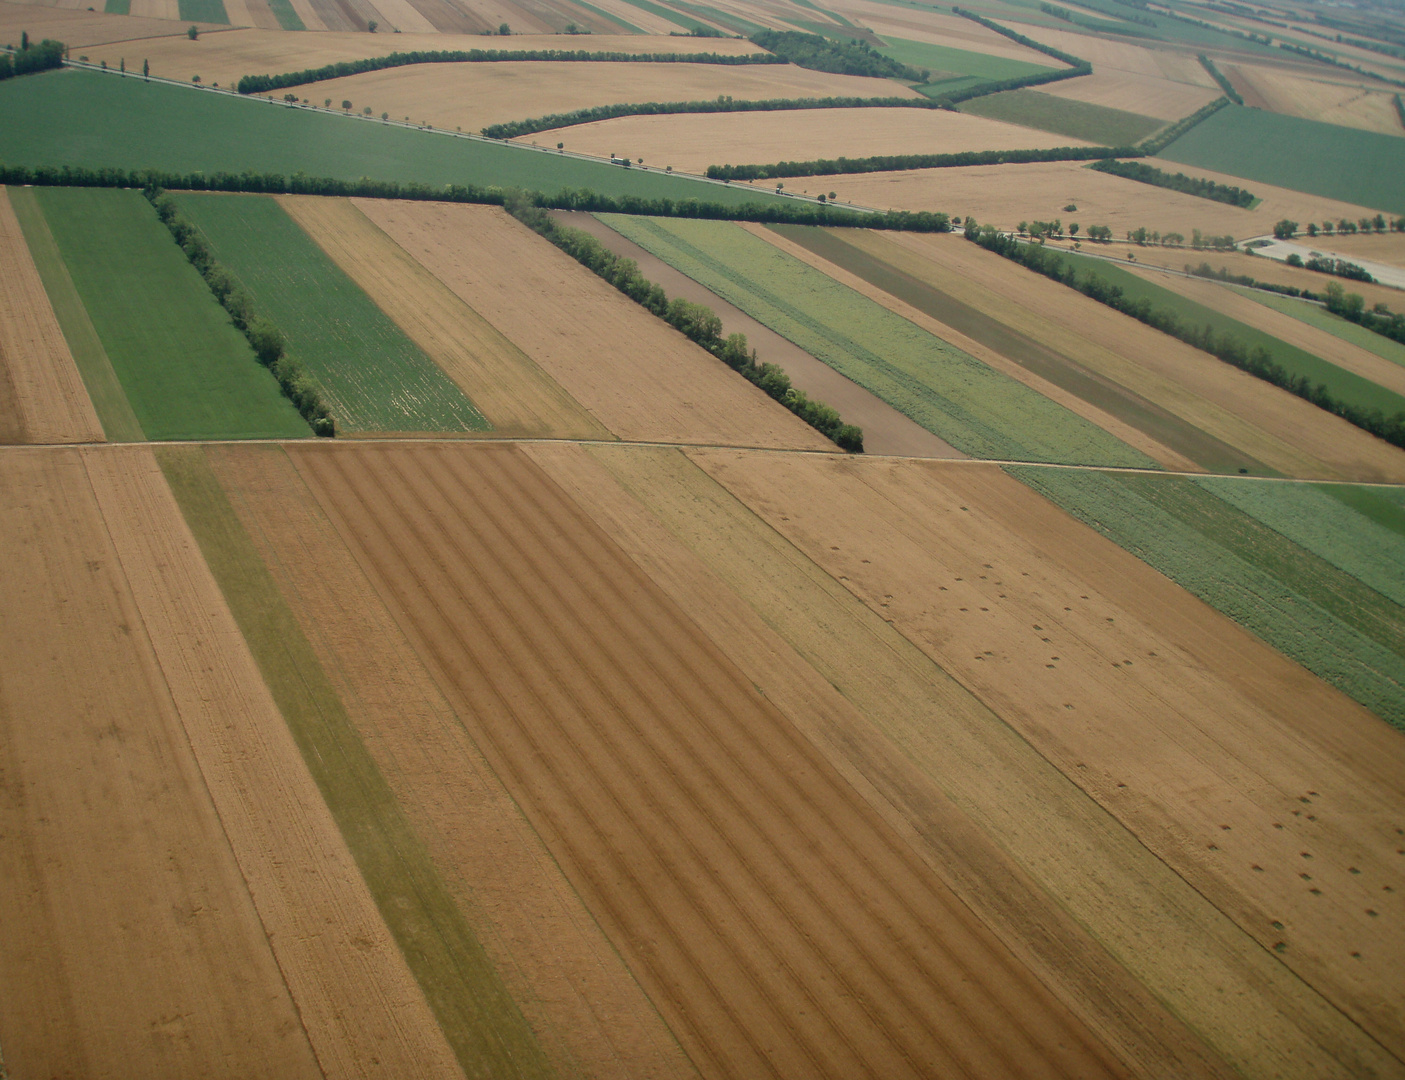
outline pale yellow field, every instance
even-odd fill
[[[1314,239],[1299,238],[1316,249],[1349,259],[1363,258],[1405,267],[1405,232],[1386,232],[1382,233],[1337,235],[1330,237],[1320,236]],[[1350,287],[1354,290],[1358,290],[1359,283],[1351,282]]]
[[[966,114],[929,109],[864,108],[856,109],[779,111],[736,114],[682,114],[624,117],[523,136],[519,141],[549,146],[563,140],[568,151],[603,156],[618,155],[644,159],[645,164],[699,174],[712,164],[758,164],[792,160],[914,153],[946,153],[983,150],[1041,148],[1081,144],[1078,140]],[[784,181],[790,189],[820,191],[832,185],[829,178]]]
[[[1404,137],[1405,131],[1395,111],[1390,92],[1363,79],[1352,82],[1332,77],[1310,78],[1300,73],[1249,64],[1227,65],[1222,69],[1240,91],[1248,105],[1293,116]]]
[[[177,35],[184,36],[189,23],[174,24],[160,20],[106,14],[89,10],[73,10],[61,7],[0,0],[0,43],[18,45],[21,32],[28,31],[32,40],[51,38],[62,41],[73,51],[73,58],[77,59],[80,49],[99,43],[141,38]],[[196,23],[209,31],[221,28],[211,24]]]
[[[1101,70],[1096,67],[1092,75],[1053,83],[1039,88],[1041,92],[1055,96],[1122,110],[1170,121],[1187,116],[1218,97],[1218,89],[1190,84],[1161,77],[1137,74],[1112,69]]]
[[[423,65],[385,70],[296,87],[299,96],[315,104],[352,100],[356,112],[369,105],[376,116],[387,111],[392,118],[475,132],[487,125],[566,112],[584,107],[623,103],[711,100],[724,93],[740,99],[801,98],[840,96],[873,97],[918,97],[914,90],[890,80],[821,73],[789,65],[761,65],[743,68],[704,64],[552,63],[505,62],[501,63]],[[527,138],[550,146],[563,137],[548,133]]]
[[[1194,54],[1154,49],[1057,29],[1011,22],[1011,28],[1033,39],[1089,61],[1096,72],[1119,71],[1148,76],[1166,78],[1191,85],[1213,88],[1216,84],[1197,61]]]

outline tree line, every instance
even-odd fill
[[[36,44],[31,44],[27,32],[22,32],[22,46],[17,50],[0,50],[0,80],[62,67],[65,46],[60,41],[45,39]]]
[[[1336,398],[1323,383],[1314,384],[1307,376],[1286,371],[1261,344],[1250,349],[1231,334],[1188,324],[1174,311],[1155,307],[1149,298],[1130,299],[1122,288],[1089,271],[1080,275],[1068,261],[1041,245],[1020,242],[988,225],[975,228],[968,226],[965,236],[980,246],[1058,282],[1261,379],[1290,392],[1396,446],[1405,448],[1405,410],[1388,417],[1380,408],[1370,409]]]
[[[1360,75],[1396,86],[1405,87],[1405,81],[1390,78],[1349,63],[1315,49],[1287,42],[1279,42],[1279,48],[1315,61],[1346,70]]]
[[[686,113],[704,113],[863,108],[877,107],[931,109],[940,108],[940,104],[927,98],[887,97],[845,97],[738,100],[729,95],[720,95],[715,99],[698,101],[656,102],[604,105],[518,121],[490,125],[481,129],[481,134],[492,139],[509,139],[544,131],[626,116]]]
[[[1138,144],[1138,148],[1145,156],[1154,156],[1199,124],[1221,109],[1231,104],[1230,99],[1226,97],[1220,97],[1193,113]]]
[[[509,213],[656,316],[665,321],[732,368],[846,451],[860,453],[863,449],[862,429],[843,422],[838,412],[830,406],[810,399],[804,392],[792,386],[788,376],[779,365],[761,362],[743,334],[738,333],[722,338],[722,321],[711,308],[679,298],[670,300],[663,289],[643,276],[634,260],[616,255],[588,232],[561,226],[545,208],[523,193],[514,191],[507,194],[504,205]]]
[[[244,76],[236,86],[239,94],[257,94],[304,84],[402,66],[437,63],[484,63],[518,61],[546,62],[683,63],[731,65],[777,64],[786,63],[784,59],[765,53],[730,55],[711,53],[634,53],[579,50],[473,50],[420,50],[390,53],[386,56],[339,62],[279,75]]]
[[[1256,200],[1253,194],[1237,186],[1226,185],[1204,178],[1194,178],[1179,172],[1172,174],[1140,162],[1119,161],[1108,157],[1094,162],[1091,167],[1095,170],[1143,183],[1247,209]]]
[[[1327,284],[1324,300],[1327,310],[1378,334],[1405,345],[1405,313],[1394,313],[1383,303],[1378,303],[1368,310],[1360,294],[1347,293],[1339,283],[1334,281]]]
[[[728,180],[746,180],[893,171],[914,169],[960,167],[983,165],[1090,160],[1141,155],[1132,147],[1064,147],[1046,149],[975,151],[941,154],[920,154],[828,159],[798,162],[781,162],[767,165],[709,166],[706,171],[708,178]]]
[[[1248,274],[1232,274],[1224,266],[1213,270],[1207,262],[1201,262],[1196,268],[1187,263],[1184,268],[1186,273],[1199,277],[1247,287],[1311,301],[1321,301],[1322,295],[1306,289],[1269,282],[1260,281]]]
[[[749,37],[752,43],[797,66],[829,73],[897,79],[926,83],[930,77],[930,72],[905,65],[875,50],[867,42],[855,40],[836,42],[819,35],[795,31],[782,31],[763,29]]]
[[[143,192],[184,253],[203,278],[213,295],[229,314],[235,325],[245,336],[260,362],[273,374],[282,392],[295,406],[317,435],[327,437],[335,436],[335,422],[313,377],[298,360],[287,353],[283,333],[272,322],[256,314],[252,299],[216,261],[198,230],[180,212],[175,200],[155,185],[144,188]]]
[[[1224,93],[1234,104],[1243,106],[1244,102],[1241,95],[1233,86],[1229,79],[1222,73],[1208,56],[1202,53],[1197,56],[1198,61],[1204,69],[1215,81],[1221,88]]]
[[[247,172],[240,174],[183,174],[152,170],[89,169],[84,167],[0,166],[0,184],[48,186],[143,188],[155,186],[163,189],[281,194],[302,194],[415,201],[435,201],[504,205],[504,189],[459,185],[434,187],[421,183],[362,179],[351,181],[328,178]],[[585,189],[531,194],[535,204],[548,208],[637,215],[831,226],[915,232],[947,232],[951,221],[945,213],[921,211],[864,212],[805,202],[774,201],[734,205],[691,199],[647,199],[635,196],[607,196]]]

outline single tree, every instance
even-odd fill
[[[341,104],[344,111],[349,111],[352,107],[352,101],[344,99]]]
[[[388,112],[383,112],[381,115],[381,119],[384,121],[388,121]]]
[[[192,75],[192,83],[198,84],[202,81],[198,74]]]
[[[1319,230],[1316,223],[1309,223],[1306,227],[1306,232],[1309,237],[1314,237],[1318,235]]]
[[[193,41],[198,39],[199,31],[198,27],[195,25],[190,25],[187,31],[188,38]]]
[[[143,64],[143,78],[149,82],[149,61],[144,59]]]
[[[377,31],[378,24],[375,20],[370,20],[367,25],[368,32],[373,34]]]
[[[27,51],[29,48],[29,36],[27,31],[22,31],[21,42],[21,51]]]
[[[1074,222],[1069,225],[1069,233],[1071,237],[1076,237],[1080,231],[1080,227],[1079,223]]]
[[[367,106],[363,108],[363,114],[367,116],[372,116],[372,111],[371,107]]]
[[[556,144],[558,150],[562,150],[564,147],[564,142],[559,142]]]
[[[1298,227],[1298,223],[1285,218],[1278,221],[1273,227],[1273,236],[1277,239],[1290,239],[1297,233]]]
[[[508,22],[502,22],[499,27],[498,32],[500,36],[510,36],[511,32]]]
[[[324,107],[330,108],[333,99],[327,98],[324,101]]]
[[[125,76],[125,59],[120,57],[120,72],[123,78]],[[106,63],[104,60],[103,65],[105,69]]]

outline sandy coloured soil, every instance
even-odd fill
[[[724,114],[682,114],[624,117],[543,132],[517,140],[551,146],[562,140],[569,151],[600,156],[618,155],[644,159],[645,164],[700,174],[712,164],[759,164],[827,158],[1037,148],[1086,144],[1070,138],[958,112],[902,108],[860,108]],[[830,177],[784,180],[788,189],[823,191]]]
[[[47,443],[104,441],[103,431],[55,316],[5,190],[0,187],[0,434],[0,441]]]
[[[912,88],[889,80],[829,74],[788,65],[733,67],[712,64],[570,63],[502,63],[422,65],[381,71],[297,87],[297,94],[315,104],[351,100],[357,112],[369,105],[376,116],[389,111],[390,117],[475,132],[490,124],[521,120],[601,105],[648,102],[713,100],[723,93],[739,99],[846,97],[920,97]],[[525,137],[525,141],[553,145],[560,138],[547,133]]]
[[[828,8],[872,29],[880,36],[932,43],[973,52],[1022,61],[1044,67],[1060,66],[1045,54],[1025,47],[974,22],[932,7],[916,11],[868,0],[839,0]]]
[[[609,432],[528,357],[370,221],[347,200],[316,197],[279,196],[279,200],[290,215],[365,292],[431,358],[448,374],[489,420],[495,434],[594,439],[609,438]]]
[[[617,437],[622,439],[834,450],[834,445],[710,355],[497,208],[462,205],[358,200],[352,201],[386,233],[517,346]]]
[[[1322,997],[1311,1010],[1315,1035],[1341,1057],[1332,1071],[1342,1075],[1396,1072],[1405,1038],[1398,1009],[1405,944],[1398,828],[1405,827],[1405,737],[1001,471],[967,463],[857,461],[811,462],[788,454],[765,459],[722,450],[691,454],[732,492],[978,696],[1169,866],[1268,949]],[[1366,1029],[1333,1019],[1329,1002]]]
[[[1104,71],[1095,68],[1093,74],[1040,87],[1040,92],[1063,98],[1080,101],[1171,121],[1190,115],[1217,97],[1219,89],[1195,85],[1162,77],[1137,74],[1111,69]]]
[[[588,231],[618,255],[635,260],[644,276],[664,289],[669,298],[678,297],[710,307],[723,321],[723,334],[743,333],[762,362],[782,366],[795,386],[805,391],[811,399],[836,407],[845,421],[863,428],[865,454],[955,458],[966,456],[888,404],[702,285],[678,271],[589,214],[558,212],[558,217],[572,227]]]
[[[1394,108],[1391,93],[1363,78],[1351,83],[1338,77],[1312,78],[1298,72],[1247,64],[1225,65],[1223,71],[1245,98],[1246,104],[1289,115],[1392,135],[1405,136],[1405,131]]]
[[[872,238],[866,244],[893,244],[910,255],[896,264],[963,301],[1005,321],[1177,415],[1266,466],[1287,475],[1307,478],[1405,481],[1405,454],[1326,412],[1067,288],[953,236],[889,234]]]
[[[1103,1046],[997,941],[796,729],[584,513],[521,452],[504,446],[290,446],[290,453],[473,735],[705,1075],[901,1076],[964,1072],[974,1076],[1125,1075]]]

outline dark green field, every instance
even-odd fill
[[[218,262],[236,277],[253,298],[257,312],[283,330],[288,350],[311,372],[326,394],[339,430],[370,432],[477,431],[490,427],[480,413],[460,390],[289,217],[272,196],[182,194],[177,198],[182,211],[205,235]]]
[[[973,99],[958,105],[959,111],[1051,132],[1107,146],[1128,146],[1140,141],[1166,125],[1163,120],[1025,89],[1019,89]]]
[[[878,51],[906,65],[931,71],[935,77],[940,73],[975,77],[980,81],[996,81],[1043,73],[1061,67],[1055,62],[1043,65],[1000,57],[924,42],[912,41],[896,38],[886,38],[887,45]]]
[[[1167,147],[1159,156],[1174,162],[1203,168],[1398,214],[1405,213],[1405,139],[1238,106],[1223,108]]]
[[[65,70],[0,82],[0,162],[7,164],[157,169],[176,172],[304,174],[348,180],[363,178],[444,186],[452,183],[512,187],[550,192],[585,189],[613,196],[704,200],[734,205],[776,199],[763,192],[564,157],[529,149],[409,129],[272,104],[265,101],[85,71]]]
[[[42,188],[34,191],[77,291],[145,436],[150,439],[237,438],[249,437],[295,438],[311,436],[310,429],[254,354],[143,197],[137,192],[106,189]]]
[[[1405,398],[1353,373],[1336,366],[1302,349],[1144,279],[1111,262],[1068,253],[1065,257],[1071,260],[1081,273],[1092,273],[1117,286],[1132,300],[1147,298],[1156,309],[1173,311],[1186,325],[1198,327],[1210,326],[1219,334],[1230,334],[1250,349],[1260,345],[1267,349],[1281,366],[1292,375],[1306,375],[1314,384],[1323,383],[1338,400],[1367,409],[1379,408],[1388,415],[1405,410]]]

